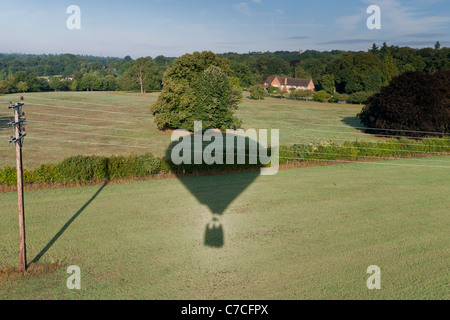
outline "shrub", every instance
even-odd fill
[[[347,94],[341,94],[336,92],[330,100],[330,102],[336,102],[334,103],[343,102],[347,102],[349,98],[349,95]]]
[[[314,101],[323,102],[327,102],[331,97],[331,95],[325,91],[323,90],[319,91],[318,91],[314,94],[314,98],[313,96]]]
[[[0,170],[0,185],[15,185],[17,182],[16,168],[8,166],[7,166]]]
[[[269,94],[273,94],[276,93],[279,89],[279,88],[272,86],[270,86],[268,90]]]
[[[253,99],[262,100],[265,98],[266,94],[264,87],[261,85],[254,85],[249,88],[250,98]]]
[[[362,91],[360,92],[356,92],[352,94],[348,97],[348,102],[354,104],[362,104],[366,103],[369,97],[373,95],[373,92],[368,92]]]

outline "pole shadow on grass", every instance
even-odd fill
[[[96,198],[103,190],[106,186],[109,183],[105,182],[90,199],[90,200],[85,203],[66,223],[55,235],[48,243],[37,255],[31,262],[31,264],[36,263],[37,263],[62,235],[69,227],[78,217]]]
[[[206,165],[203,160],[201,164],[182,164],[176,165],[171,161],[172,157],[172,152],[179,143],[179,141],[172,142],[166,151],[165,158],[169,165],[171,170],[179,179],[179,180],[200,203],[208,207],[212,215],[211,220],[206,224],[204,235],[204,245],[213,248],[222,248],[225,243],[224,227],[221,221],[224,213],[229,206],[260,174],[261,164],[249,164],[249,150],[250,146],[256,147],[257,151],[260,147],[258,143],[245,137],[245,148],[236,149],[237,143],[231,152],[225,148],[227,139],[231,139],[235,140],[244,138],[234,135],[226,135],[222,134],[223,144],[223,164]],[[240,153],[245,155],[245,164],[225,164],[227,153],[234,153],[235,163],[237,163],[237,157]],[[201,148],[195,148],[193,135],[191,135],[191,159],[194,159],[194,153],[203,152],[209,144],[204,142]],[[196,175],[202,173],[201,177],[189,177],[190,174]],[[231,174],[229,173],[243,172],[239,174]],[[183,155],[183,151],[178,154]]]

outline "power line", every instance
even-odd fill
[[[416,133],[431,134],[435,134],[450,135],[450,133],[440,132],[423,131],[411,130],[393,129],[387,128],[374,128],[359,126],[350,126],[355,129],[368,130],[381,130],[385,131],[404,132]],[[27,98],[43,100],[56,101],[75,103],[109,107],[118,108],[130,108],[132,107],[121,106],[109,105],[94,103],[70,100],[50,98],[46,98],[31,96],[27,96]],[[337,127],[348,128],[348,126],[340,125],[331,125],[316,123],[301,122],[300,125],[309,125],[318,126],[333,127]],[[295,127],[283,127],[286,128],[297,128]],[[404,137],[402,136],[395,136],[398,137]],[[5,102],[7,101],[2,101]],[[420,138],[422,137],[417,137]]]
[[[79,101],[67,100],[63,99],[45,98],[39,97],[27,96],[27,99],[35,99],[44,100],[55,101],[66,102],[84,104],[93,105],[97,106],[101,106],[117,108],[125,108],[129,109],[133,107],[129,106],[122,106],[110,105],[94,103],[85,102]]]
[[[450,166],[440,166],[420,165],[389,163],[383,163],[376,161],[375,162],[371,161],[344,160],[338,159],[324,159],[300,157],[282,157],[278,156],[279,159],[294,160],[302,160],[302,162],[315,161],[327,162],[368,164],[387,165],[395,166],[416,167],[441,168],[450,168]],[[71,140],[55,139],[49,139],[37,137],[29,137],[29,139],[36,140],[63,142],[81,144],[121,147],[126,148],[134,148],[151,150],[152,149],[156,149],[165,150],[166,153],[173,150],[173,149],[155,146],[122,145],[121,144],[103,143]],[[426,159],[418,158],[413,159],[411,158],[401,158],[401,156],[391,158],[387,157],[365,156],[359,156],[344,154],[345,155],[338,154],[316,153],[312,153],[310,154],[331,155],[346,157],[351,157],[364,158],[369,160],[372,159],[384,159],[388,161],[411,161],[438,162],[450,162],[445,160]],[[235,156],[241,155],[246,156],[249,154],[243,154],[226,152],[224,155],[231,154]],[[448,156],[448,154],[441,154],[444,156]],[[196,154],[196,151],[192,152]]]
[[[407,130],[395,129],[381,128],[377,128],[363,127],[347,125],[336,125],[326,124],[316,123],[304,122],[300,120],[299,125],[321,126],[324,127],[334,127],[351,129],[370,130],[382,130],[387,131],[402,132],[430,134],[435,134],[450,135],[450,133],[440,132],[431,132],[423,131]],[[300,129],[297,127],[283,127],[285,128]],[[408,137],[406,136],[400,136],[403,137]],[[362,134],[366,134],[368,133],[364,133]]]
[[[303,158],[287,157],[282,157],[282,158],[286,159],[290,159],[301,160],[299,159],[310,161],[332,162],[347,163],[367,164],[380,165],[402,166],[407,167],[416,167],[437,168],[450,168],[450,166],[439,166],[419,165],[401,164],[395,163],[391,163],[366,161],[355,161],[341,160],[333,159],[335,160],[327,159]],[[394,160],[397,161],[401,161],[405,159],[397,159],[399,160]]]
[[[123,128],[115,128],[99,126],[85,125],[78,124],[58,123],[54,123],[53,121],[52,125],[79,127],[94,128],[98,129],[117,130],[127,131],[134,132],[138,132],[142,133],[147,131],[131,129]],[[47,121],[43,121],[33,120],[28,122],[33,123],[41,123],[46,124],[50,123]]]
[[[409,153],[440,154],[445,154],[445,152],[420,151],[416,150],[402,149],[390,149],[374,148],[358,146],[351,146],[333,145],[330,147],[341,148],[347,148],[369,150],[385,151],[402,152]],[[143,140],[152,140],[150,139],[135,137],[108,135],[96,134],[76,132],[72,132],[68,131],[67,133],[75,133],[80,134],[100,136],[118,138],[132,139]],[[64,124],[58,123],[58,125],[62,125],[72,127],[80,127],[105,128],[105,127],[92,126],[86,125]],[[314,143],[295,143],[295,145],[322,147],[322,144]],[[122,129],[128,131],[133,129]],[[422,145],[425,147],[429,147],[429,145]],[[122,128],[114,128],[120,130]],[[136,132],[142,132],[141,130]],[[290,152],[296,152],[295,150]],[[40,122],[38,121],[32,121],[35,122]],[[46,123],[45,121],[41,123]],[[419,147],[421,145],[416,145]],[[39,129],[42,130],[44,129]]]
[[[306,131],[319,132],[328,133],[347,134],[354,134],[359,135],[363,134],[364,135],[365,133],[356,132],[352,132],[334,131],[330,131],[314,129],[302,129],[304,128],[300,129]],[[410,138],[423,139],[424,137],[408,137],[396,135],[388,135],[374,134],[370,134],[370,136],[384,137],[403,138]],[[450,139],[445,138],[441,138],[439,139],[446,140],[450,140]]]
[[[422,146],[419,144],[415,144],[411,143],[411,144],[399,142],[389,143],[391,142],[375,141],[360,141],[356,140],[356,142],[365,143],[372,143],[390,145],[399,145],[418,146]],[[295,137],[305,138],[312,139],[319,139],[325,141],[339,141],[350,142],[354,142],[353,140],[334,138],[330,139],[329,137],[321,137],[301,136],[295,135]],[[424,146],[431,147],[435,147],[450,148],[450,146],[432,145],[427,144],[423,144]],[[427,139],[424,139],[420,141],[427,141]],[[436,139],[441,139],[439,138],[433,138]]]
[[[91,136],[110,137],[114,138],[125,139],[145,140],[146,141],[153,141],[153,139],[147,138],[134,137],[124,136],[107,135],[103,134],[98,134],[92,133],[86,134],[85,132],[67,131],[53,129],[41,128],[33,128],[33,130],[43,131],[60,132],[74,134],[81,134]]]
[[[111,119],[107,119],[89,118],[83,117],[70,115],[52,114],[43,113],[37,112],[27,112],[27,114],[42,115],[53,117],[57,117],[74,118],[92,121],[112,122],[122,123],[131,124],[137,124],[137,122],[125,121]]]
[[[405,132],[416,133],[431,134],[435,134],[450,135],[450,133],[438,132],[417,131],[411,130],[392,129],[384,128],[355,127],[351,127],[355,129],[370,130],[379,130],[386,131]],[[129,113],[119,112],[100,110],[93,110],[81,108],[63,106],[45,105],[46,104],[29,103],[32,105],[42,106],[56,108],[68,109],[86,111],[99,112],[115,114],[120,114],[133,115]],[[320,132],[350,134],[366,135],[382,137],[386,137],[405,138],[405,136],[393,135],[371,134],[360,132],[331,131],[320,130],[306,129],[301,129],[302,130]],[[43,98],[31,97],[33,99],[51,100],[85,104],[101,106],[112,107],[119,107],[117,106],[91,103],[68,100]],[[351,129],[346,126],[340,125],[329,125],[325,124],[313,123],[302,122],[298,125],[309,125],[318,126],[333,127],[346,128]],[[294,129],[299,129],[298,127],[282,127],[285,129],[291,128]],[[151,118],[155,117],[152,115],[142,115]],[[412,138],[424,138],[422,137],[409,137]],[[121,108],[131,108],[129,107],[125,107],[119,106]],[[180,117],[177,119],[185,119],[184,117]]]
[[[342,148],[361,149],[368,150],[387,151],[398,152],[402,152],[421,153],[440,154],[445,154],[443,155],[447,154],[442,152],[420,151],[405,149],[402,150],[398,149],[387,149],[373,148],[354,146],[347,146],[337,145],[334,145],[329,147]],[[307,144],[302,144],[300,143],[296,145],[300,145],[309,146],[323,147],[323,145],[319,144],[315,144],[311,143]]]
[[[54,141],[59,142],[79,143],[82,144],[100,145],[107,146],[113,146],[131,148],[150,149],[150,148],[146,146],[126,145],[115,144],[107,143],[102,143],[90,142],[82,141],[68,140],[56,139],[50,138],[52,139],[33,137],[29,137],[29,139],[38,140]]]
[[[408,158],[401,158],[401,156],[382,157],[378,156],[365,156],[346,154],[323,153],[315,152],[311,152],[305,151],[304,153],[316,155],[322,155],[337,156],[355,158],[377,159],[388,160],[398,160],[398,159],[410,161],[415,161],[436,162],[449,162],[450,164],[450,160],[440,160],[430,159]],[[450,156],[450,153],[446,154],[441,155],[443,156]],[[289,152],[288,150],[287,153],[296,153],[293,151]],[[426,155],[426,152],[422,153]]]
[[[64,109],[75,110],[87,112],[98,112],[112,114],[118,114],[130,116],[136,116],[152,118],[154,116],[144,114],[144,115],[130,113],[111,111],[99,110],[93,109],[89,109],[72,107],[60,106],[50,105],[31,103],[29,103],[29,105],[40,106],[51,108]]]

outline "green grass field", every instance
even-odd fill
[[[28,257],[33,275],[6,277],[4,270],[18,265],[17,197],[15,193],[0,193],[0,299],[449,299],[449,201],[448,157],[381,162],[339,164],[328,166],[283,170],[274,176],[257,176],[254,172],[217,176],[144,181],[78,188],[30,191],[25,194]],[[25,141],[24,162],[27,169],[77,155],[125,155],[151,152],[162,156],[170,142],[170,133],[158,131],[148,108],[159,95],[116,92],[25,93],[28,135]],[[280,144],[354,140],[375,141],[380,139],[358,131],[360,124],[355,117],[362,106],[310,102],[271,98],[261,101],[245,98],[237,113],[245,129],[280,129]],[[7,143],[12,130],[5,125],[10,117],[8,102],[17,100],[21,95],[0,96],[0,149],[0,167],[15,164],[14,149]],[[382,270],[382,290],[371,291],[366,288],[367,268],[377,264]],[[68,265],[78,265],[82,272],[82,291],[72,291],[66,287]],[[212,212],[220,214],[222,229],[206,231],[213,217]],[[49,273],[45,267],[59,261],[63,267]]]
[[[224,246],[218,249],[204,246],[205,228],[211,218],[209,207],[220,206],[232,198],[235,190],[253,179],[252,173],[139,182],[68,189],[30,191],[25,193],[28,258],[45,264],[60,260],[64,265],[79,265],[82,273],[82,290],[72,292],[65,287],[68,275],[63,268],[54,273],[23,277],[0,283],[0,299],[449,299],[449,223],[448,212],[450,207],[448,169],[441,168],[394,166],[402,161],[373,164],[362,163],[283,170],[275,176],[259,176],[223,213]],[[0,269],[18,265],[18,237],[16,193],[0,194],[1,211],[0,216]],[[382,290],[369,291],[366,286],[366,268],[377,264],[381,269]],[[203,202],[198,201],[189,190],[193,190]]]
[[[43,163],[59,161],[70,156],[81,155],[99,155],[103,156],[151,153],[162,155],[170,143],[170,134],[158,131],[149,110],[151,105],[157,100],[158,93],[145,94],[118,92],[50,92],[48,93],[28,93],[24,94],[26,104],[24,108],[28,122],[26,126],[28,134],[23,151],[25,167],[31,169]],[[358,105],[327,104],[271,98],[259,101],[245,98],[236,114],[242,121],[245,129],[280,129],[280,144],[320,142],[326,140],[367,140],[372,141],[378,139],[352,128],[360,125],[355,116],[362,108]],[[0,120],[0,167],[15,164],[13,147],[9,145],[8,140],[13,131],[6,124],[11,116],[11,111],[7,109],[10,100],[18,101],[20,94],[0,96]]]

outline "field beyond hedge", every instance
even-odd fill
[[[30,261],[38,261],[38,265],[60,261],[64,266],[79,265],[82,273],[82,290],[68,291],[66,268],[60,268],[55,272],[0,281],[0,299],[352,299],[448,299],[449,221],[447,212],[450,207],[448,169],[441,168],[376,165],[369,163],[354,163],[333,166],[283,170],[271,177],[260,176],[228,206],[221,219],[224,233],[223,248],[211,248],[204,244],[206,226],[211,219],[210,207],[220,206],[234,196],[235,188],[252,180],[252,173],[139,182],[80,188],[31,191],[25,193],[28,255]],[[1,209],[0,214],[0,269],[17,266],[18,260],[17,200],[15,193],[0,194]],[[366,268],[376,264],[381,268],[382,290],[370,292],[366,287]],[[185,185],[197,194],[202,203],[189,192]]]
[[[150,112],[150,105],[157,101],[158,93],[145,94],[120,92],[48,92],[46,93],[25,93],[26,128],[28,133],[23,151],[25,168],[30,169],[36,168],[41,164],[56,163],[73,156],[83,155],[110,156],[116,155],[123,156],[151,153],[156,156],[162,156],[170,143],[171,133],[158,131]],[[245,98],[236,114],[243,122],[244,129],[280,129],[280,144],[320,142],[326,140],[381,141],[352,127],[361,125],[355,117],[361,110],[362,106],[356,105],[333,104],[270,98],[258,101]],[[8,109],[9,101],[18,101],[20,94],[0,96],[0,168],[15,165],[14,149],[8,142],[12,129],[6,125],[12,113]]]

